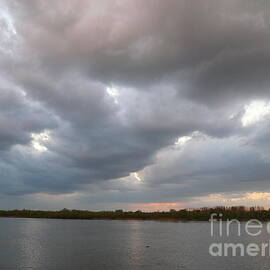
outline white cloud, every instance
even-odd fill
[[[119,103],[118,99],[119,93],[118,89],[117,89],[114,87],[107,87],[106,92],[107,92],[109,96],[113,98],[115,104],[118,104]]]
[[[268,116],[270,115],[270,103],[265,101],[254,101],[247,105],[245,107],[245,112],[241,120],[242,121],[242,125],[245,127],[249,126],[263,120]]]
[[[192,137],[188,136],[181,136],[183,137],[179,137],[175,143],[175,145],[179,145],[182,146],[186,144],[186,143],[192,139]]]
[[[48,149],[45,145],[44,147],[44,143],[50,140],[50,133],[49,131],[45,131],[41,133],[33,133],[31,134],[32,140],[32,144],[33,148],[39,152],[44,152],[48,151]]]
[[[138,181],[141,182],[142,180],[139,175],[138,173],[133,173],[134,178]]]

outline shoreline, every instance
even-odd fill
[[[266,210],[261,207],[251,207],[249,208],[241,206],[236,207],[221,207],[207,208],[207,207],[196,209],[184,209],[178,210],[172,209],[168,211],[158,212],[160,211],[152,212],[144,212],[140,210],[134,211],[125,211],[121,209],[112,211],[96,211],[69,209],[65,208],[57,211],[53,210],[34,210],[24,209],[20,210],[16,209],[12,210],[0,210],[0,218],[44,218],[49,219],[92,220],[120,220],[157,221],[180,222],[186,222],[190,221],[205,222],[212,218],[218,221],[227,221],[235,219],[245,222],[251,219],[255,219],[261,221],[270,221],[270,209]]]
[[[178,222],[186,222],[190,221],[195,222],[193,221],[201,222],[205,222],[209,220],[190,220],[186,219],[170,218],[128,218],[105,218],[107,217],[101,218],[61,218],[43,217],[36,217],[10,216],[0,216],[0,220],[1,218],[5,218],[24,219],[22,218],[31,219],[44,219],[63,220],[110,220],[133,221],[133,220],[140,221],[159,221]]]
[[[95,221],[99,220],[116,221],[147,221],[166,222],[209,222],[209,220],[188,219],[172,218],[123,218],[105,218],[107,217],[101,218],[63,218],[43,217],[37,217],[9,216],[0,216],[0,219],[6,218],[11,219],[42,219],[61,220],[86,220],[91,221],[91,220]],[[249,219],[240,219],[239,222],[245,222],[249,221]],[[262,223],[270,221],[270,219],[264,220],[263,220],[257,219],[262,222]],[[224,220],[221,222],[225,222],[228,220]]]

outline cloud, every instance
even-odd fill
[[[255,1],[232,0],[221,2],[209,0],[200,3],[186,0],[152,1],[72,1],[30,1],[24,2],[0,0],[1,11],[0,28],[0,176],[0,192],[4,197],[17,196],[19,201],[23,200],[21,196],[50,196],[76,193],[74,201],[103,203],[172,203],[181,197],[188,201],[192,198],[213,193],[261,191],[267,187],[269,152],[268,146],[269,132],[268,106],[269,100],[269,7],[265,1]]]

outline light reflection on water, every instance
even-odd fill
[[[209,270],[218,269],[222,270],[233,269],[244,270],[269,269],[270,262],[269,257],[262,258],[238,257],[214,258],[209,255],[208,248],[211,242],[221,240],[210,237],[210,226],[208,222],[179,222],[127,221],[97,221],[30,219],[7,219],[1,218],[0,223],[0,270],[13,269],[78,270],[101,270],[138,270],[142,269],[157,270],[185,269],[192,270],[204,269]],[[255,239],[238,238],[236,232],[229,241],[236,242],[265,242],[269,241],[269,235],[264,233]]]
[[[19,248],[22,255],[22,259],[21,263],[19,267],[26,268],[31,268],[36,269],[40,267],[41,265],[40,259],[43,257],[42,250],[42,240],[44,236],[44,233],[46,233],[46,230],[44,230],[44,222],[41,220],[36,219],[34,220],[29,219],[25,219],[25,221],[21,223],[20,230],[21,230],[22,238],[20,242],[19,243]]]
[[[135,265],[138,266],[143,261],[142,258],[144,254],[144,248],[145,250],[144,243],[142,237],[142,230],[141,226],[143,226],[143,224],[142,222],[138,222],[134,221],[136,222],[131,222],[130,227],[129,243],[130,247],[130,251],[129,258],[130,256],[130,261],[132,261],[134,266]]]

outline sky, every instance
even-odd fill
[[[98,210],[109,209],[141,210],[149,211],[223,205],[270,206],[270,2],[266,0],[203,0],[124,0],[57,0],[30,0],[26,1],[0,0],[0,209],[60,209],[64,208]]]

